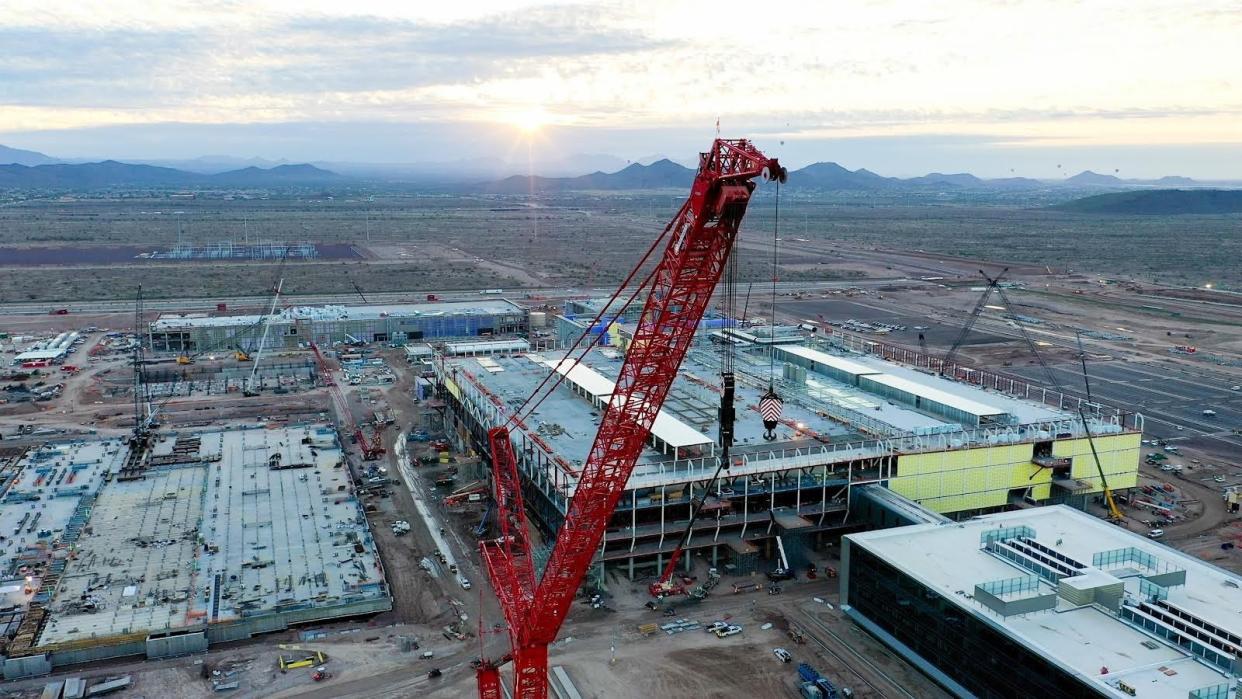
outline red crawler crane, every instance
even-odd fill
[[[354,419],[350,407],[334,377],[330,366],[315,343],[311,341],[310,345],[315,356],[318,369],[321,379],[328,388],[336,411],[341,421],[343,431],[352,432],[366,460],[375,460],[386,452],[377,434],[373,442],[368,440]]]
[[[702,154],[689,197],[667,229],[670,238],[652,278],[648,296],[614,390],[541,579],[536,581],[515,456],[507,425],[489,431],[493,464],[500,538],[480,543],[482,558],[508,624],[512,650],[498,662],[484,661],[478,670],[480,699],[501,698],[500,664],[511,659],[514,664],[513,699],[547,699],[547,649],[561,627],[654,422],[724,270],[757,179],[784,180],[786,171],[747,140],[714,140],[710,151]]]

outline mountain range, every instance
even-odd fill
[[[1198,186],[1196,181],[1182,177],[1167,177],[1156,180],[1125,180],[1088,171],[1064,180],[1041,180],[1019,177],[984,179],[968,173],[930,173],[924,176],[909,178],[886,177],[863,168],[852,171],[834,162],[819,162],[790,172],[786,188],[798,190],[877,192],[982,191],[1033,190],[1057,187],[1094,188],[1124,188],[1134,186]],[[662,159],[645,166],[635,163],[613,173],[596,172],[574,177],[514,176],[477,186],[485,192],[512,194],[585,190],[608,190],[686,188],[693,180],[694,170],[666,159]]]
[[[602,166],[589,174],[573,176],[518,175],[497,179],[496,173],[513,168],[508,162],[480,160],[451,164],[370,165],[361,163],[337,163],[293,164],[282,161],[215,156],[184,160],[76,162],[56,159],[41,153],[0,146],[0,188],[88,189],[127,185],[187,187],[206,186],[263,186],[326,185],[365,181],[415,184],[437,188],[501,194],[544,193],[587,190],[684,189],[692,182],[695,170],[665,158],[635,162],[620,168],[622,160],[603,155],[575,155],[547,165],[545,172],[570,171],[591,164]],[[865,169],[850,170],[834,162],[818,162],[790,172],[787,188],[795,190],[910,193],[1031,191],[1058,188],[1093,189],[1124,189],[1132,187],[1195,187],[1201,184],[1185,177],[1165,177],[1154,180],[1125,179],[1088,171],[1061,180],[1042,180],[1019,177],[984,179],[968,173],[935,173],[909,178],[886,177]],[[429,177],[431,172],[442,173],[432,181]],[[606,173],[603,168],[620,167]],[[443,173],[457,173],[446,179]]]
[[[119,186],[168,187],[317,185],[346,180],[343,176],[307,164],[278,166],[268,169],[250,167],[208,175],[152,165],[123,163],[109,160],[95,163],[59,163],[30,166],[18,164],[0,165],[0,188],[21,189],[67,189],[72,190],[95,189]]]

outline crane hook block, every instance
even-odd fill
[[[763,437],[768,441],[774,441],[776,437],[775,429],[781,418],[783,410],[783,402],[779,395],[770,387],[766,394],[760,399],[759,410],[765,430]]]

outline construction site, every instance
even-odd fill
[[[122,441],[51,444],[28,452],[9,465],[1,516],[14,522],[15,536],[6,543],[7,578],[24,584],[27,591],[15,635],[7,646],[9,676],[49,663],[54,667],[113,657],[140,655],[153,658],[206,649],[209,643],[236,640],[299,623],[378,612],[392,608],[385,577],[359,501],[348,488],[350,478],[331,427],[307,425],[273,430],[265,427],[160,435],[136,464],[133,451]]]
[[[1235,455],[1242,414],[1233,369],[1167,350],[1166,328],[1129,309],[1108,317],[1112,328],[1077,306],[1090,279],[1031,268],[978,270],[973,261],[780,241],[784,255],[842,257],[885,276],[865,282],[776,282],[761,290],[736,283],[735,261],[771,257],[776,234],[737,238],[753,189],[779,185],[785,170],[746,141],[718,141],[701,158],[693,195],[615,293],[549,288],[421,294],[288,297],[280,258],[270,287],[246,300],[193,299],[67,304],[64,313],[18,309],[0,319],[5,385],[0,411],[0,554],[5,678],[16,697],[84,680],[144,696],[351,697],[743,696],[862,697],[1012,696],[1017,677],[954,672],[952,653],[982,653],[1003,640],[1014,653],[992,662],[1052,663],[1046,691],[1068,696],[1235,696],[1213,677],[1236,677],[1236,622],[1194,606],[1207,595],[1220,607],[1238,606],[1241,478]],[[1055,651],[1068,637],[1091,652]],[[1065,619],[1090,619],[1088,639]],[[923,641],[957,635],[957,649]]]

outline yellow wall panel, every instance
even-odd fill
[[[1045,500],[1051,495],[1051,470],[1039,468],[1031,462],[1034,444],[1026,443],[962,450],[902,455],[898,457],[897,474],[888,482],[891,489],[938,512],[945,513],[1005,506],[1010,490],[1031,488],[1031,495],[1037,500]],[[1118,490],[1136,487],[1141,434],[1105,435],[1094,440],[1111,488]],[[1053,447],[1053,455],[1072,457],[1071,471],[1074,477],[1097,486],[1099,479],[1087,439],[1057,441]]]

